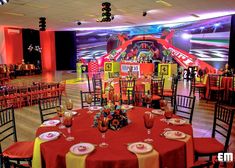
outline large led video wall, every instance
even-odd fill
[[[151,59],[163,59],[166,54],[165,50],[168,50],[172,58],[182,66],[192,65],[193,64],[197,66],[204,65],[204,68],[210,66],[216,69],[222,68],[228,61],[229,41],[231,21],[231,16],[217,18],[185,23],[162,25],[141,26],[135,27],[122,28],[110,30],[77,31],[76,33],[77,59],[83,58],[88,61],[94,58],[98,60],[103,60],[107,59],[108,55],[112,54],[118,62],[119,61],[124,58],[128,60],[134,55],[138,57],[143,54],[151,56]],[[188,60],[184,58],[188,56]]]

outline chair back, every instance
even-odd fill
[[[224,152],[226,152],[228,148],[229,144],[230,137],[232,128],[233,120],[235,111],[235,107],[228,106],[222,105],[218,103],[216,103],[215,108],[214,116],[214,120],[212,132],[212,137],[215,138],[216,134],[217,133],[224,138],[225,138],[224,148]]]
[[[101,79],[101,74],[100,73],[96,73],[92,75],[92,78],[97,79]]]
[[[163,96],[164,85],[165,79],[163,78],[153,78],[155,79],[151,79],[151,94],[154,95]]]
[[[19,92],[20,94],[24,94],[28,93],[28,87],[26,86],[22,86],[24,87],[19,87]]]
[[[235,75],[233,75],[232,84],[232,90],[235,91]]]
[[[16,129],[15,122],[14,109],[12,105],[11,107],[10,107],[3,109],[0,110],[0,143],[7,138],[11,136],[13,136],[14,141],[16,142],[17,140]],[[1,144],[0,147],[1,149]]]
[[[129,101],[128,98],[131,99],[133,94],[135,93],[133,92],[135,89],[135,82],[134,78],[133,80],[120,79],[119,82],[120,91],[121,105],[123,102],[125,97],[127,96],[127,101]]]
[[[100,78],[96,78],[94,77],[92,78],[93,90],[95,94],[94,95],[95,100],[95,104],[99,104],[102,100],[103,98],[103,94],[102,79]]]
[[[209,77],[209,88],[216,87],[219,89],[221,88],[221,85],[222,75],[214,74],[209,74],[208,79]]]
[[[175,114],[183,118],[188,119],[190,124],[192,123],[193,114],[194,110],[195,102],[196,97],[194,96],[190,97],[192,96],[179,95],[176,95],[175,97],[174,110],[174,114]]]
[[[92,105],[97,105],[101,106],[101,102],[100,98],[98,101],[97,97],[98,97],[97,93],[93,92],[88,92],[80,91],[81,105],[82,110],[84,108],[89,107],[91,106],[87,103],[86,98],[86,96],[91,95],[92,95],[92,101],[91,105],[94,104]]]
[[[47,120],[49,119],[57,113],[56,111],[56,107],[59,107],[61,104],[61,96],[53,96],[55,97],[51,97],[41,98],[39,100],[39,104],[38,102],[39,107],[41,122],[42,123]]]
[[[7,88],[7,94],[10,95],[15,95],[17,92],[17,88],[15,87],[9,87],[11,88]]]
[[[134,92],[133,96],[134,95],[133,101],[133,105],[135,106],[139,106],[142,107],[144,102],[145,94],[145,92],[143,91],[132,91]],[[129,102],[131,99],[129,100],[128,98]]]
[[[88,74],[85,75],[87,81],[88,91],[89,92],[91,92],[91,89],[90,78]]]

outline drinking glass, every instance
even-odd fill
[[[169,119],[171,119],[173,115],[173,108],[166,106],[165,110],[164,115],[165,118],[167,123],[169,123]]]
[[[64,124],[67,129],[68,133],[68,137],[65,139],[68,141],[73,141],[74,139],[75,138],[71,136],[71,128],[73,120],[72,119],[73,117],[72,112],[66,112],[64,115]]]
[[[72,110],[73,108],[73,103],[71,99],[68,99],[66,102],[66,106],[67,110]]]
[[[120,101],[120,95],[118,94],[114,94],[114,104],[117,104],[118,105]]]
[[[144,124],[147,129],[148,138],[144,140],[145,142],[149,143],[153,142],[153,139],[150,138],[151,134],[151,128],[153,127],[154,123],[154,119],[155,119],[153,114],[152,113],[147,111],[147,112],[144,113]]]
[[[66,127],[63,125],[64,115],[65,111],[62,105],[61,105],[57,107],[56,108],[57,114],[60,120],[61,125],[60,123],[59,128],[59,129],[63,129]]]
[[[88,112],[86,113],[92,113],[92,111],[90,109],[92,101],[93,98],[91,94],[87,94],[85,97],[85,99],[87,103],[87,105],[88,103],[90,107],[89,108]]]
[[[108,129],[108,127],[109,119],[106,117],[103,118],[98,120],[98,129],[101,133],[102,137],[102,143],[99,144],[99,146],[103,148],[108,147],[108,145],[105,141],[105,133]]]
[[[160,107],[163,112],[167,106],[167,101],[165,100],[160,100]]]
[[[150,104],[152,103],[152,95],[151,94],[147,94],[146,96],[145,94],[145,103],[147,104],[147,108],[150,108]]]

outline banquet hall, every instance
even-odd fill
[[[224,1],[216,0],[212,1],[176,0],[134,0],[117,1],[113,0],[45,1],[21,0],[0,0],[0,168],[127,168],[210,168],[235,167],[235,123],[234,119],[235,103],[235,2],[231,0]]]

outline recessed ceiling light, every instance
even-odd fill
[[[169,3],[165,1],[161,0],[159,0],[155,1],[155,2],[163,5],[168,7],[172,7],[172,4]]]
[[[191,16],[198,18],[201,17],[199,15],[195,14],[191,14]]]
[[[8,12],[4,12],[4,14],[16,16],[21,16],[21,17],[26,15],[22,13],[20,13]]]

